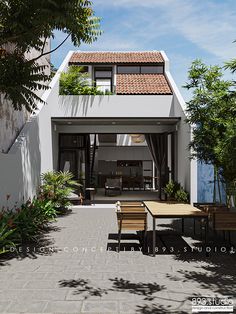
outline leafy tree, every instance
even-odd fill
[[[190,144],[192,151],[192,157],[195,157],[204,162],[213,165],[215,170],[215,178],[221,178],[225,184],[227,194],[232,193],[232,187],[236,181],[236,172],[235,145],[236,137],[235,127],[236,105],[235,98],[233,95],[234,83],[223,79],[223,70],[218,66],[207,66],[199,60],[195,60],[190,67],[188,78],[190,82],[183,87],[193,90],[193,97],[187,104],[187,121],[193,126],[193,139]]]
[[[74,65],[70,66],[67,72],[65,72],[61,73],[60,82],[60,95],[104,95],[113,94],[110,92],[105,91],[107,92],[100,91],[97,87],[88,85],[90,77],[89,77],[88,73],[84,73],[83,71],[83,67],[75,66],[77,65]]]
[[[79,46],[82,42],[87,43],[91,43],[96,40],[100,32],[99,18],[95,17],[92,7],[92,2],[88,0],[74,0],[70,1],[58,0],[53,1],[39,0],[29,1],[31,0],[14,0],[8,1],[4,0],[0,2],[0,47],[10,46],[12,49],[6,49],[6,53],[0,59],[0,70],[2,75],[0,77],[0,92],[4,93],[7,98],[12,100],[13,105],[16,110],[21,110],[24,105],[28,111],[34,111],[35,107],[35,101],[40,100],[34,93],[36,89],[47,89],[46,82],[51,78],[43,73],[44,67],[37,64],[37,60],[43,56],[58,49],[70,36],[72,42],[75,46]],[[64,32],[66,37],[56,48],[49,52],[45,52],[45,46],[47,41],[50,37],[54,37],[54,30],[59,30]],[[38,51],[38,56],[31,60],[26,59],[25,54],[33,48]]]

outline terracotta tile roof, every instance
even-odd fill
[[[164,75],[162,74],[117,74],[116,79],[116,94],[172,94],[172,92],[168,83]]]
[[[126,63],[164,63],[163,57],[162,56],[160,52],[156,51],[145,51],[141,52],[74,52],[69,62],[71,64],[79,63],[80,64],[105,63],[107,64]]]

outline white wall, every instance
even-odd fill
[[[27,122],[20,136],[13,146],[8,154],[0,153],[0,207],[6,205],[6,195],[10,194],[11,196],[8,203],[9,206],[13,206],[15,202],[22,203],[23,199],[25,200],[33,196],[40,181],[40,167],[41,163],[40,158],[40,145],[39,140],[38,119],[36,117]]]
[[[186,116],[185,112],[186,106],[185,102],[176,85],[169,71],[169,61],[167,57],[163,51],[162,55],[165,61],[165,73],[166,77],[172,88],[173,92],[173,97],[171,109],[171,116],[175,116],[182,117],[178,125],[176,135],[176,146],[177,162],[176,173],[177,179],[181,184],[190,194],[190,199],[191,203],[197,202],[197,164],[196,160],[190,160],[190,152],[188,146],[191,140],[191,129],[190,125],[185,122]]]
[[[54,103],[54,116],[57,117],[124,117],[169,117],[171,113],[172,95],[108,95],[92,96],[83,95],[79,96],[59,96],[59,102],[55,99],[56,103]]]

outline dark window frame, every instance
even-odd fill
[[[96,81],[98,79],[109,79],[110,81],[110,89],[112,93],[113,91],[113,78],[114,74],[113,67],[111,66],[106,66],[108,67],[104,66],[98,67],[94,66],[93,70],[94,76],[94,81],[95,87],[97,86]],[[98,77],[96,76],[96,72],[102,71],[100,72],[108,71],[108,68],[111,73],[111,76],[109,77]]]
[[[162,63],[158,64],[119,64],[117,65],[117,69],[116,74],[149,74],[147,73],[142,73],[141,71],[141,67],[162,67],[163,71],[160,73],[148,73],[151,74],[164,74],[164,64]],[[139,67],[139,73],[119,73],[119,67]]]

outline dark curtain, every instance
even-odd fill
[[[158,169],[159,173],[159,197],[161,201],[162,199],[162,190],[165,185],[166,184],[168,171],[167,170],[167,156],[168,138],[168,134],[166,133],[162,133],[158,134],[146,134],[145,137],[148,146],[154,162],[157,169]]]
[[[91,178],[90,173],[91,169],[90,168],[90,135],[88,134],[86,135],[84,135],[85,157],[85,189],[90,187],[91,182],[90,181]],[[86,199],[90,199],[90,192],[85,190],[85,197]]]

